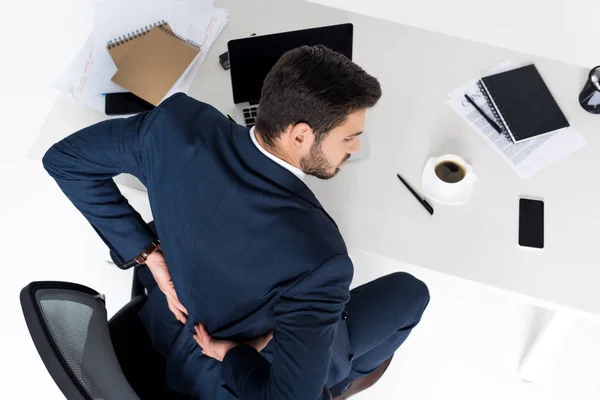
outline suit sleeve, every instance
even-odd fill
[[[112,178],[121,173],[130,173],[145,182],[145,169],[141,150],[146,130],[157,109],[150,113],[143,113],[127,119],[116,119],[104,121],[81,130],[59,142],[49,149],[43,158],[43,164],[48,173],[53,177],[64,193],[85,217],[108,246],[113,249],[125,260],[131,260],[137,256],[156,238],[138,212],[134,210],[119,190]]]
[[[341,314],[349,298],[349,287],[352,277],[352,263],[346,254],[328,259],[285,293],[275,308],[274,353],[272,365],[253,348],[246,345],[237,346],[228,352],[222,363],[222,379],[238,396],[240,400],[258,399],[263,400],[317,400],[322,398],[331,359],[331,347],[336,327],[341,318]]]

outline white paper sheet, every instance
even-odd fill
[[[112,76],[117,72],[117,68],[109,54],[106,45],[108,41],[161,20],[167,21],[176,33],[185,38],[201,44],[201,52],[182,75],[167,96],[176,92],[188,92],[208,51],[228,21],[228,11],[221,8],[213,8],[215,0],[94,0],[94,30],[86,43],[53,86],[65,95],[85,105],[101,112],[105,112],[105,93],[128,91],[111,81]]]
[[[94,80],[92,79],[96,66],[93,61],[94,59],[94,49],[93,38],[90,36],[82,48],[71,62],[68,67],[53,85],[57,89],[66,96],[75,100],[89,107],[104,113],[105,109],[105,96],[100,94],[98,88],[94,86]]]
[[[470,95],[479,107],[488,115],[492,115],[484,96],[477,85],[478,78],[450,93],[447,103],[462,119],[489,142],[508,162],[522,179],[528,179],[547,166],[565,157],[574,151],[585,146],[586,142],[582,134],[572,126],[553,133],[541,136],[522,142],[514,143],[501,134],[497,133],[493,128],[464,97],[465,93]],[[519,67],[518,63],[508,61],[501,64],[492,70],[488,74],[498,73]]]
[[[177,92],[181,92],[188,93],[199,70],[211,46],[224,28],[228,21],[228,13],[226,9],[219,8],[215,8],[208,23],[205,27],[205,32],[201,44],[201,51],[185,72],[174,85],[164,98],[166,98]]]
[[[198,44],[202,43],[205,35],[206,28],[212,17],[214,6],[214,0],[173,0],[173,16],[170,24],[173,30],[179,35]]]
[[[189,18],[190,10],[190,5],[189,0],[173,0],[173,12],[172,16],[171,21],[168,21],[169,25],[175,32],[184,37],[187,33],[188,28],[190,23],[190,16]]]
[[[193,20],[189,22],[189,28],[186,36],[185,37],[198,43],[202,44],[206,34],[206,28],[213,17],[213,10],[222,10],[227,14],[226,10],[222,9],[214,9],[214,0],[204,0],[200,1],[196,0],[189,0],[192,4],[192,11],[190,15],[193,15]]]

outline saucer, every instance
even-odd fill
[[[467,185],[462,191],[454,193],[449,193],[442,190],[436,183],[438,182],[433,169],[426,165],[422,177],[422,190],[425,197],[438,203],[450,205],[458,205],[466,203],[469,199],[472,193],[473,185]]]

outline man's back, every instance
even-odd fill
[[[167,359],[167,384],[174,389],[201,399],[229,398],[227,390],[244,394],[243,398],[317,398],[328,378],[341,380],[349,371],[347,334],[337,327],[348,298],[353,271],[343,240],[335,224],[322,208],[312,193],[300,179],[262,154],[251,139],[249,130],[233,123],[210,106],[179,94],[171,97],[150,113],[123,120],[111,120],[85,129],[55,145],[44,158],[45,167],[106,241],[117,245],[140,232],[131,231],[131,221],[140,217],[132,214],[112,182],[104,179],[119,172],[131,172],[146,185],[161,246],[180,300],[188,310],[188,320],[185,326],[174,318],[163,295],[145,268],[140,277],[150,292],[141,316],[155,346]],[[193,337],[195,323],[203,323],[214,338],[225,338],[241,343],[274,329],[274,339],[263,353],[272,365],[247,345],[229,351],[222,363],[204,355]],[[134,255],[133,245],[118,249]],[[333,349],[333,338],[342,337]]]
[[[257,313],[266,318],[267,307],[295,282],[333,256],[346,254],[346,248],[337,227],[302,181],[261,154],[252,142],[247,129],[232,123],[214,108],[185,96],[177,96],[166,102],[149,127],[144,140],[144,158],[152,161],[147,164],[146,183],[159,237],[180,299],[186,306],[192,318],[206,323],[208,329],[218,336],[251,338],[272,329],[271,322],[240,326],[239,322],[255,318]]]
[[[214,337],[243,342],[274,329],[275,306],[291,287],[326,261],[336,256],[346,257],[346,247],[335,224],[324,211],[312,193],[301,180],[260,153],[250,138],[248,129],[232,123],[214,108],[185,96],[175,96],[162,105],[145,135],[143,156],[148,161],[145,179],[159,238],[180,299],[187,308],[191,322],[203,322]],[[149,328],[156,326],[156,320],[162,320],[160,326],[169,326],[173,329],[150,330],[153,339],[161,341],[178,335],[172,314],[165,306],[154,309],[152,300],[143,314]],[[345,281],[348,286],[353,272],[348,268],[336,271],[337,276],[323,275],[320,279]],[[181,336],[179,340],[191,345],[195,344],[191,334]],[[200,362],[213,369],[215,361],[205,357]],[[178,382],[179,371],[170,377]],[[162,298],[162,293],[156,291],[155,295]]]

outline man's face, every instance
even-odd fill
[[[349,114],[343,123],[329,132],[320,144],[314,142],[311,147],[308,155],[300,159],[300,167],[305,173],[321,179],[329,179],[336,175],[339,171],[340,166],[353,154],[359,151],[360,147],[360,143],[359,134],[363,133],[366,113],[366,108]]]

